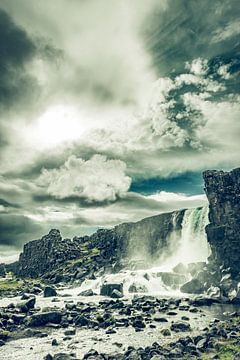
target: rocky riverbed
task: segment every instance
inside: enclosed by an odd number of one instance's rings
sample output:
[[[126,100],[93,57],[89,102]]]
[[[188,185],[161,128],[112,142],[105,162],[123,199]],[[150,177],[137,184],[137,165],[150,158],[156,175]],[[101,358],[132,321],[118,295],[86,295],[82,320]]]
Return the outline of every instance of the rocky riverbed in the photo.
[[[118,299],[93,294],[89,291],[86,296],[80,295],[82,288],[59,288],[56,293],[54,288],[44,287],[39,294],[28,294],[24,293],[20,296],[5,297],[0,300],[0,321],[2,330],[0,332],[0,358],[4,360],[15,359],[102,359],[160,359],[179,358],[184,359],[195,358],[199,359],[222,358],[221,351],[230,346],[230,355],[234,356],[238,353],[240,324],[239,325],[240,306],[235,304],[222,304],[219,300],[203,296],[187,297],[183,293],[181,297],[152,296],[144,294],[134,294]]]

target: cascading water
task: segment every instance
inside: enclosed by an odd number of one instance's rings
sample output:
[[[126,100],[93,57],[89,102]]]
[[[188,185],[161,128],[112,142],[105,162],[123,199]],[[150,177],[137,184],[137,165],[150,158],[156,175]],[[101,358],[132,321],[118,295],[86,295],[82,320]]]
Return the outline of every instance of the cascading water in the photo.
[[[171,256],[165,260],[162,265],[165,270],[169,270],[179,263],[187,264],[202,261],[206,261],[208,256],[210,255],[210,249],[207,240],[205,231],[205,227],[208,223],[208,206],[200,208],[189,209],[185,211],[182,223],[182,229],[180,233],[174,230],[170,235],[170,241],[171,247],[175,247],[175,250]]]
[[[177,221],[177,213],[173,213],[172,222],[172,229],[168,236],[167,242],[169,248],[159,249],[159,259],[154,261],[148,269],[138,270],[129,270],[125,269],[116,274],[108,274],[99,279],[94,280],[91,287],[98,294],[101,283],[105,281],[112,282],[123,282],[124,294],[128,293],[130,285],[133,285],[140,289],[139,292],[147,292],[153,294],[170,295],[179,294],[179,284],[173,283],[179,274],[174,273],[173,269],[177,264],[181,263],[185,265],[196,262],[206,261],[210,253],[205,232],[205,227],[208,222],[208,206],[201,208],[197,208],[185,210],[180,230]],[[144,236],[141,236],[141,247],[145,249],[145,256],[149,257],[147,250],[147,237],[144,244]],[[82,284],[82,289],[90,288],[89,280]],[[136,233],[131,240],[138,241]],[[189,278],[187,274],[183,275],[183,283],[185,275],[185,281]],[[138,255],[138,245],[135,249]],[[136,254],[133,253],[132,256],[136,258]],[[135,248],[132,246],[131,249]],[[169,284],[167,279],[169,279]]]

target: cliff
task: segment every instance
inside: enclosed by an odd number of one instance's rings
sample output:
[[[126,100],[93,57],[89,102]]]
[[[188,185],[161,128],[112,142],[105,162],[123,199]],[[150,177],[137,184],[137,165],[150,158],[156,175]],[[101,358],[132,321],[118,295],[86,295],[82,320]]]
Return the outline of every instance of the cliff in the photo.
[[[71,278],[80,276],[74,261],[78,260],[78,267],[81,267],[81,272],[89,273],[112,264],[122,259],[132,255],[133,251],[135,255],[140,256],[144,253],[145,258],[148,256],[154,259],[160,252],[169,247],[169,235],[173,229],[176,231],[181,230],[181,225],[185,210],[162,214],[144,219],[135,223],[126,223],[118,225],[111,229],[100,229],[91,236],[75,237],[72,240],[68,239],[63,240],[58,230],[51,230],[48,235],[43,236],[41,240],[34,240],[24,245],[23,253],[19,257],[19,268],[18,275],[25,277],[35,277],[62,267],[62,276],[66,269],[65,265],[66,261],[71,261]]]
[[[224,265],[225,269],[230,267],[230,271],[233,277],[237,276],[239,273],[240,259],[240,167],[229,172],[219,171],[205,171],[203,174],[205,185],[205,190],[209,203],[209,223],[206,227],[207,238],[212,250],[212,259],[220,265]]]

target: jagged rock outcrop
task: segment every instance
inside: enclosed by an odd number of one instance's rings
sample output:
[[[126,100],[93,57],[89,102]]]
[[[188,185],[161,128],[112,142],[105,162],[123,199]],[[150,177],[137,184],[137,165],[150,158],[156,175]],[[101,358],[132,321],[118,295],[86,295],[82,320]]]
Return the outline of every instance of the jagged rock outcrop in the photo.
[[[212,250],[212,260],[226,268],[230,268],[230,271],[233,277],[239,276],[240,264],[240,167],[229,172],[219,171],[214,170],[210,171],[205,171],[203,174],[205,185],[205,189],[209,202],[209,223],[206,227],[207,238]]]
[[[43,236],[42,239],[31,241],[24,245],[23,253],[20,255],[18,275],[25,277],[35,277],[44,274],[60,267],[68,260],[80,260],[77,262],[71,262],[69,266],[69,276],[64,275],[64,268],[58,275],[60,282],[64,277],[68,282],[69,278],[81,279],[91,272],[92,273],[102,267],[110,265],[129,255],[133,246],[135,253],[144,251],[144,256],[148,255],[153,258],[159,256],[160,252],[169,247],[169,243],[170,239],[168,235],[174,230],[181,231],[181,226],[185,210],[181,210],[147,218],[135,223],[126,223],[116,226],[112,229],[100,229],[91,236],[74,237],[73,240],[67,239],[63,240],[59,231],[54,229],[50,231],[48,235]]]
[[[44,236],[39,240],[35,240],[31,241],[24,245],[23,253],[20,254],[19,261],[19,266],[18,275],[25,277],[34,277],[43,274],[48,271],[58,266],[58,265],[66,260],[79,258],[81,254],[77,241],[68,239],[62,240],[59,230],[53,229],[48,233],[50,234]]]

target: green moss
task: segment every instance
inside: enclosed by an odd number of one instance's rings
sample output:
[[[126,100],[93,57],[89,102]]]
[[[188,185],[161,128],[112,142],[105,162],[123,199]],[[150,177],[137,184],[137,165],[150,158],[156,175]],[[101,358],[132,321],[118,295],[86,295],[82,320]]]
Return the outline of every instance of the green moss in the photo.
[[[239,353],[240,353],[240,345],[230,344],[221,344],[220,343],[219,348],[217,355],[218,354],[221,360],[230,360],[234,359],[236,354]]]
[[[95,256],[100,254],[100,250],[98,248],[94,248],[91,250],[91,254]]]
[[[23,286],[24,282],[22,280],[12,279],[6,279],[2,281],[0,281],[0,292],[6,291],[15,290]]]

